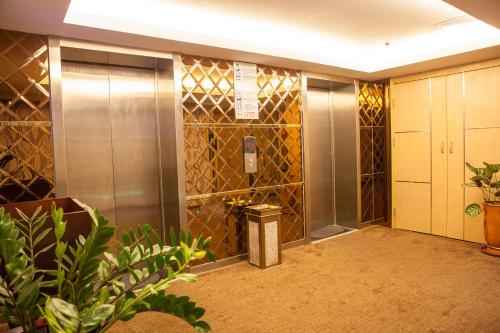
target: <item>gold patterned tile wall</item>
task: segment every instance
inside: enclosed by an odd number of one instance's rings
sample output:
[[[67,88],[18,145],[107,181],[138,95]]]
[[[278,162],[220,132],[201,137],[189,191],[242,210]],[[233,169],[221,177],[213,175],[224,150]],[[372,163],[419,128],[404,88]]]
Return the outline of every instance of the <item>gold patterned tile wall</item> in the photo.
[[[372,222],[381,220],[385,220],[386,214],[386,117],[384,102],[384,85],[381,83],[361,82],[359,88],[359,100],[360,138],[361,182],[361,203],[362,223]]]
[[[51,121],[49,106],[49,87],[48,54],[46,37],[38,35],[12,31],[0,30],[0,204],[7,203],[48,198],[53,195],[54,177],[52,148]]]
[[[250,203],[268,203],[283,206],[282,239],[286,242],[302,239],[304,235],[302,192],[302,129],[301,116],[302,108],[300,71],[257,65],[257,78],[259,109],[259,120],[235,120],[233,69],[233,62],[229,61],[188,56],[182,56],[183,76],[183,106],[188,228],[196,234],[212,235],[213,246],[218,258],[224,258],[246,253],[246,229],[243,208]],[[242,138],[249,135],[256,137],[258,149],[258,172],[254,174],[244,174]]]

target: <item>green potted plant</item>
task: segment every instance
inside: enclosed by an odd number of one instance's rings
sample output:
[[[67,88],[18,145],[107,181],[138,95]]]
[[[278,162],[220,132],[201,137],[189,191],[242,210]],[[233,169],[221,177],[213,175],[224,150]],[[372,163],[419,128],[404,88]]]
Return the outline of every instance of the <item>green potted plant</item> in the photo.
[[[500,164],[490,164],[483,161],[484,167],[474,167],[470,164],[466,162],[466,166],[471,170],[474,175],[470,178],[471,182],[465,185],[467,186],[480,188],[483,196],[483,207],[478,203],[473,203],[468,205],[465,210],[466,214],[470,216],[478,216],[484,209],[484,233],[487,246],[482,248],[482,252],[491,255],[500,256],[500,180],[498,176],[500,169]]]
[[[63,220],[64,212],[53,205],[51,212],[52,225],[47,224],[47,214],[40,214],[40,208],[30,217],[18,210],[21,219],[14,219],[0,207],[0,318],[15,326],[21,326],[25,333],[38,332],[37,326],[47,326],[50,332],[60,333],[73,332],[104,332],[119,320],[126,321],[132,318],[136,313],[146,311],[158,311],[173,314],[185,320],[199,332],[210,332],[210,326],[200,319],[205,312],[186,297],[167,295],[165,291],[173,280],[196,281],[196,275],[184,272],[191,262],[208,256],[210,260],[215,260],[209,248],[211,239],[193,238],[191,234],[181,232],[178,238],[170,229],[170,245],[166,245],[154,230],[148,225],[138,225],[136,231],[131,230],[122,234],[121,241],[117,241],[115,254],[107,251],[116,231],[99,212],[84,205],[92,220],[92,228],[87,237],[81,235],[73,245],[63,241],[67,222]],[[42,269],[37,264],[37,259],[42,253],[54,252],[55,269]],[[56,242],[42,248],[38,245],[52,232]]]

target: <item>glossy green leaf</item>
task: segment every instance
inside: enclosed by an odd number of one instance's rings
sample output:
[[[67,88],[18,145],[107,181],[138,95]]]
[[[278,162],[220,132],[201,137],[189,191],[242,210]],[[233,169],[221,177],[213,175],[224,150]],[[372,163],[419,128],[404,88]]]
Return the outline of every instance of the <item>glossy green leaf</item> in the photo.
[[[114,312],[114,305],[109,304],[105,304],[97,307],[93,309],[89,312],[80,318],[81,323],[84,328],[89,331],[97,327],[104,321],[108,319]]]
[[[476,203],[474,203],[469,205],[468,205],[465,210],[465,213],[470,216],[472,217],[480,215],[480,214],[482,210],[480,205]]]
[[[65,222],[61,222],[55,226],[55,231],[56,239],[61,240],[63,236],[65,233],[66,228],[66,224]]]
[[[195,328],[197,333],[209,333],[211,332],[211,328],[208,323],[207,323],[204,321],[198,321],[196,324]]]
[[[169,230],[169,236],[171,244],[171,246],[177,246],[177,238],[175,234],[175,232],[172,226],[171,226]]]
[[[215,262],[216,260],[216,256],[209,250],[207,250],[207,257],[211,262]]]
[[[131,241],[129,235],[125,232],[121,234],[122,241],[123,241],[126,246],[130,245]]]
[[[73,333],[78,332],[80,324],[80,320],[78,311],[75,305],[69,303],[61,299],[57,298],[52,298],[48,297],[44,310],[44,315],[46,319],[51,332],[62,333]]]

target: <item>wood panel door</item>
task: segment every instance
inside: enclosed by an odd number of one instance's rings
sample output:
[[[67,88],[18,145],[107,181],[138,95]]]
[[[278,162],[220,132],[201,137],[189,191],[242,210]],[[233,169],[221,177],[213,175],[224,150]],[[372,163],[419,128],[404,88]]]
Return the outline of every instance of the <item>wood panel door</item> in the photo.
[[[500,84],[500,66],[497,66],[464,73],[464,87],[465,129],[480,128],[485,128],[500,127],[500,111],[498,110],[500,103],[500,95],[498,91]]]
[[[394,132],[426,131],[430,131],[430,112],[429,79],[425,79],[415,81],[407,82],[394,85],[392,94],[393,126]]]
[[[395,203],[395,215],[396,227],[402,229],[426,233],[431,233],[431,185],[427,183],[418,183],[396,182],[394,191]]]
[[[431,79],[432,147],[432,234],[454,238],[463,239],[464,205],[463,173],[464,175],[463,112],[462,74],[448,75]]]
[[[463,88],[464,94],[465,128],[465,160],[475,166],[481,166],[483,162],[500,163],[500,94],[497,89],[500,85],[500,66],[486,68],[467,72],[464,73],[464,84]],[[483,223],[484,216],[482,213],[478,216],[474,217],[464,216],[464,228],[463,232],[465,240],[485,243]],[[464,206],[474,202],[482,202],[483,200],[480,189],[474,188],[465,188],[465,195]],[[467,168],[462,182],[468,182],[472,174]]]
[[[465,160],[475,166],[480,166],[483,162],[494,161],[500,161],[500,144],[497,143],[500,141],[500,126],[499,128],[469,129],[465,131],[465,140],[466,144],[465,155]],[[464,239],[469,241],[485,243],[483,223],[484,216],[482,212],[479,216],[473,217],[465,216],[464,227]],[[479,203],[483,201],[482,194],[479,188],[466,188],[465,193],[465,206],[475,202]],[[466,169],[464,182],[469,180],[472,174],[468,169]]]
[[[431,166],[430,143],[430,132],[405,132],[403,133],[395,133],[393,139],[394,173],[394,177],[395,181],[409,182],[430,183],[431,181]]]
[[[446,76],[431,79],[431,91],[432,135],[431,153],[432,159],[432,224],[431,233],[436,235],[447,236],[447,211],[448,193],[447,189],[448,183],[448,145],[447,122],[447,83]]]
[[[430,133],[431,127],[430,104],[430,79],[409,82],[400,83],[393,86],[392,103],[393,145],[392,143],[393,181],[393,223],[395,227],[408,230],[431,233],[431,137]]]
[[[448,195],[447,206],[447,231],[446,236],[451,238],[464,239],[464,181],[463,176],[465,171],[464,152],[464,102],[462,86],[463,82],[463,75],[462,73],[447,76],[447,126],[448,146],[447,155],[448,159],[447,164],[448,173],[447,180],[447,191]]]

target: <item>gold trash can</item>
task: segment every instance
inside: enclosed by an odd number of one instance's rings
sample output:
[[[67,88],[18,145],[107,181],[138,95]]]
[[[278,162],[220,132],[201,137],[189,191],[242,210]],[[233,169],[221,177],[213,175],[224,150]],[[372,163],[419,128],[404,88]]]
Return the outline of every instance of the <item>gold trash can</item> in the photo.
[[[275,265],[281,264],[282,257],[281,254],[281,206],[262,204],[260,205],[249,206],[244,209],[247,217],[247,239],[248,259],[249,263],[263,269]]]

